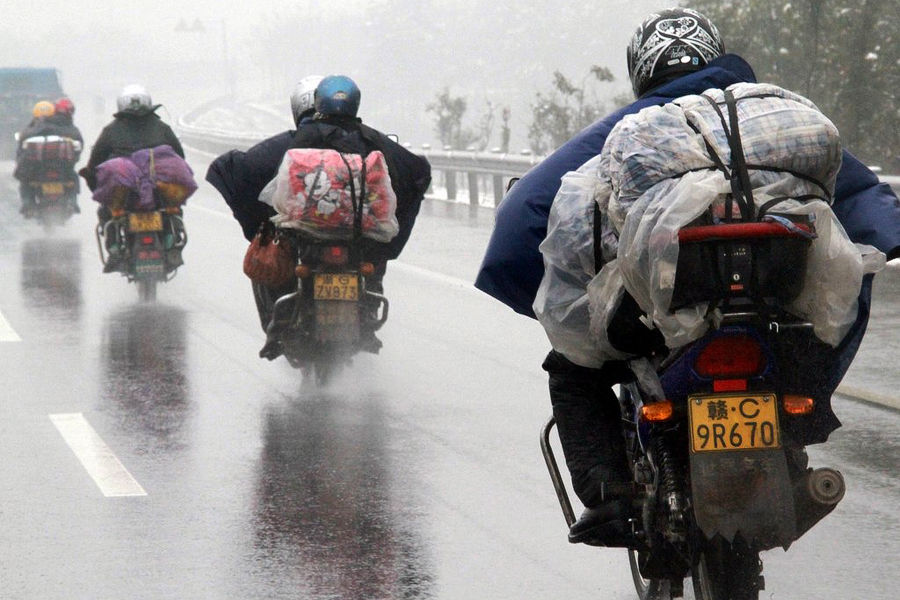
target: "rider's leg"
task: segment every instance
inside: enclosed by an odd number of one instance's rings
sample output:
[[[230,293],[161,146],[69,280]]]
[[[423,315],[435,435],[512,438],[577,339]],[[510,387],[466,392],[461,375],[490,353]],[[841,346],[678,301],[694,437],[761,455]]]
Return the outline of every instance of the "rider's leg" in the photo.
[[[632,480],[626,457],[619,404],[610,386],[621,379],[617,366],[601,369],[591,369],[576,365],[557,352],[551,350],[542,366],[549,374],[549,387],[552,406],[563,451],[571,477],[574,491],[586,508],[585,512],[570,530],[570,542],[593,541],[597,528],[611,522],[620,522],[631,514],[629,502],[618,493],[610,492],[609,484],[624,484]]]

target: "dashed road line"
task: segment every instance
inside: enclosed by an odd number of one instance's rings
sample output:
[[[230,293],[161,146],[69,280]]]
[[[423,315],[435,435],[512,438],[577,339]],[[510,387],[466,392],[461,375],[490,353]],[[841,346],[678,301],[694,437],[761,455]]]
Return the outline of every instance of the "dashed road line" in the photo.
[[[126,497],[147,496],[146,491],[134,478],[100,437],[81,413],[49,414],[50,419],[105,497]]]
[[[2,313],[0,311],[0,342],[20,342],[22,341],[20,337],[12,327]]]

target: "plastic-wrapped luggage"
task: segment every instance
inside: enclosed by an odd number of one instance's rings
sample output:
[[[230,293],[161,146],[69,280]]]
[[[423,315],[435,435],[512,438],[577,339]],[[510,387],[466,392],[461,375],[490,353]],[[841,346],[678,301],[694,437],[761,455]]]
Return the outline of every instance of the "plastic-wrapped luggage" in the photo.
[[[70,138],[56,135],[30,137],[22,141],[18,160],[33,161],[59,161],[72,163],[76,162],[81,150],[81,142]]]
[[[672,308],[679,254],[679,230],[701,222],[715,222],[723,216],[722,207],[733,203],[731,173],[733,163],[725,130],[729,123],[722,90],[710,89],[702,95],[686,96],[666,105],[650,107],[622,119],[611,132],[601,154],[578,169],[579,192],[564,194],[568,174],[551,208],[549,233],[541,246],[546,270],[533,308],[555,347],[582,366],[595,367],[622,354],[608,342],[607,330],[618,300],[625,289],[665,338],[666,345],[674,349],[698,338],[709,328],[708,303],[698,302]],[[806,251],[804,284],[785,308],[812,323],[818,338],[837,346],[857,316],[857,299],[863,273],[877,271],[884,263],[884,255],[873,248],[853,245],[829,207],[842,152],[836,128],[808,100],[772,85],[738,84],[727,89],[733,93],[756,215],[763,209],[788,223],[793,219],[812,222],[817,236]],[[593,239],[593,220],[584,218],[597,202],[602,220],[600,229],[604,263],[600,273],[593,274],[594,248],[583,240]],[[590,328],[584,327],[584,304],[588,306]]]
[[[134,211],[149,211],[182,204],[198,189],[190,166],[168,144],[152,148],[139,150],[126,157],[111,158],[97,166],[97,185],[93,193],[93,199],[107,206]]]
[[[329,149],[303,149],[288,149],[276,176],[260,194],[259,200],[273,206],[277,213],[271,220],[279,226],[298,229],[320,239],[346,239],[353,235],[357,214],[360,220],[360,228],[362,236],[387,243],[396,236],[400,228],[395,215],[397,200],[392,187],[385,157],[380,151],[370,152],[364,160],[359,154],[345,154]],[[360,185],[365,172],[365,186]],[[361,191],[365,191],[360,204]]]

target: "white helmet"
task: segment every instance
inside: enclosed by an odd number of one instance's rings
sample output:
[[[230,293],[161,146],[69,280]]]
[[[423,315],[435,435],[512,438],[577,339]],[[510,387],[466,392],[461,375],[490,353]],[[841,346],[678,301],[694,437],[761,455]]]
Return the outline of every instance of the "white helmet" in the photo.
[[[324,77],[317,75],[312,75],[303,78],[295,87],[290,97],[290,101],[292,113],[295,123],[299,123],[304,114],[310,111],[314,110],[314,93],[318,85]]]
[[[152,110],[153,107],[150,95],[142,85],[133,84],[124,87],[117,98],[117,108],[119,112],[127,111],[132,112],[139,112]]]

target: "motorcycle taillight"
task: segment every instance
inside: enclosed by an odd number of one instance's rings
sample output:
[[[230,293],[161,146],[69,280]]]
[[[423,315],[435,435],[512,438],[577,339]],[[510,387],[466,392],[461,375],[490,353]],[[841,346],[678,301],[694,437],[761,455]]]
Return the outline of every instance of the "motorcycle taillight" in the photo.
[[[727,335],[712,339],[701,351],[694,362],[694,370],[702,377],[717,379],[735,379],[749,377],[761,374],[766,369],[766,359],[762,348],[757,340],[747,335]]]
[[[349,259],[349,254],[347,246],[328,246],[323,248],[322,257],[322,262],[331,265],[344,265],[348,263]]]

